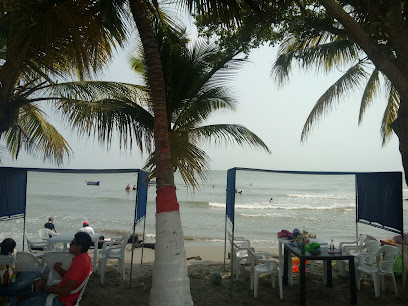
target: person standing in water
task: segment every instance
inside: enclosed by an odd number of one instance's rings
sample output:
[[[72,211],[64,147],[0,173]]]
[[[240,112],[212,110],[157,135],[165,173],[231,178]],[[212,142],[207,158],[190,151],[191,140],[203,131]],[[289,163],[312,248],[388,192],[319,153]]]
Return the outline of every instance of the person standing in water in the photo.
[[[53,217],[49,217],[49,219],[47,223],[45,224],[44,224],[43,228],[47,228],[54,231],[55,233],[56,231],[56,229],[54,224],[53,223],[54,219]]]

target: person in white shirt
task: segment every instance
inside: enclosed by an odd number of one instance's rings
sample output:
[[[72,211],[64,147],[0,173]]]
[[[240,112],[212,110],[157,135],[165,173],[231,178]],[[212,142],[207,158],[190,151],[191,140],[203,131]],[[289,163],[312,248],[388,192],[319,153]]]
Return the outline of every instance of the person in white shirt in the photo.
[[[78,230],[78,232],[85,232],[89,234],[94,234],[94,230],[89,226],[89,222],[88,221],[84,221],[83,223],[83,227]]]

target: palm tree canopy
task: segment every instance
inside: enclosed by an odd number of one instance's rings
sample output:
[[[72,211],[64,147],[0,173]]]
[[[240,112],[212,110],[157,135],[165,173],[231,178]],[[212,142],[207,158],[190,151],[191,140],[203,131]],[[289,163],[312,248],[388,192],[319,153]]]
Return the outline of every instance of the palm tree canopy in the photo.
[[[259,137],[243,126],[234,124],[219,124],[209,125],[205,124],[212,113],[219,110],[235,110],[236,102],[232,96],[227,85],[238,68],[245,63],[244,59],[235,58],[236,54],[221,53],[214,44],[208,44],[201,40],[189,45],[184,30],[173,28],[170,36],[169,29],[162,31],[157,26],[157,37],[165,81],[167,114],[172,166],[180,171],[186,183],[195,188],[198,184],[194,172],[205,178],[210,162],[208,155],[198,146],[203,143],[217,145],[236,143],[241,146],[262,149],[270,153],[269,149]],[[99,85],[112,87],[111,93],[106,97],[106,92],[99,95],[92,93],[92,102],[83,93],[77,101],[72,98],[60,106],[74,128],[79,128],[80,132],[87,134],[96,133],[99,139],[109,146],[113,135],[119,130],[120,143],[124,145],[135,141],[137,147],[150,153],[147,163],[145,167],[154,177],[156,169],[156,153],[153,147],[154,116],[152,102],[147,91],[148,78],[143,51],[139,48],[130,59],[131,67],[144,78],[145,84],[137,85],[110,83]],[[86,81],[80,85],[85,88]],[[59,90],[62,95],[62,84]]]
[[[124,44],[127,32],[127,13],[122,0],[95,0],[91,1],[79,0],[64,0],[60,1],[42,0],[9,0],[0,2],[0,139],[4,134],[7,148],[16,159],[21,148],[30,153],[37,154],[43,153],[43,158],[61,164],[64,156],[70,154],[70,147],[41,111],[39,101],[61,101],[61,97],[47,96],[45,89],[54,85],[55,78],[67,78],[75,71],[81,76],[99,71],[107,62],[115,48]]]
[[[112,49],[117,45],[123,45],[127,33],[126,24],[128,17],[122,0],[95,0],[91,1],[79,0],[65,0],[56,2],[51,0],[38,0],[34,1],[20,0],[2,1],[0,5],[0,44],[1,58],[11,65],[13,69],[23,69],[22,65],[26,66],[23,71],[30,71],[35,68],[44,71],[61,74],[76,68],[83,72],[97,71],[105,64],[112,54]]]
[[[315,123],[336,106],[347,93],[355,89],[362,89],[362,96],[358,120],[359,124],[361,123],[365,112],[372,103],[375,97],[379,94],[381,86],[381,81],[380,76],[386,80],[386,78],[371,62],[354,42],[329,33],[324,32],[320,35],[306,38],[296,38],[292,36],[288,36],[282,43],[278,52],[278,57],[272,68],[271,74],[278,82],[281,85],[288,80],[292,66],[297,63],[302,69],[316,69],[328,72],[338,68],[347,67],[345,73],[331,86],[327,89],[317,101],[307,119],[304,126],[301,137],[302,142],[306,139]],[[388,103],[384,113],[380,131],[383,141],[383,145],[389,140],[392,134],[392,130],[388,125],[396,119],[399,102],[399,97],[395,90],[389,82],[386,83],[388,99]]]

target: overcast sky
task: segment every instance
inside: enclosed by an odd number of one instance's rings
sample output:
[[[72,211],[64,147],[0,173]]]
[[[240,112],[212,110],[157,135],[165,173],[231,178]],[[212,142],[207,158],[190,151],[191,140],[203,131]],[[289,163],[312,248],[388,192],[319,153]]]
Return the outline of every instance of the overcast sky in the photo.
[[[271,150],[272,154],[232,145],[214,148],[203,146],[211,158],[211,169],[220,170],[236,167],[246,167],[281,170],[358,171],[402,171],[401,159],[398,149],[398,140],[395,135],[385,147],[381,147],[380,126],[386,102],[384,98],[378,100],[369,108],[361,126],[357,124],[361,93],[352,94],[316,125],[305,143],[300,144],[300,137],[303,126],[308,115],[319,96],[341,75],[340,71],[332,75],[317,74],[315,72],[295,70],[289,82],[280,90],[270,75],[271,66],[276,58],[277,49],[265,46],[253,51],[250,55],[250,62],[240,69],[235,78],[231,83],[231,89],[239,104],[236,112],[222,112],[214,114],[209,123],[238,123],[244,125],[258,135]],[[95,141],[81,138],[57,123],[61,133],[66,137],[73,150],[73,156],[63,164],[62,168],[139,168],[143,167],[146,156],[142,156],[136,151],[120,151],[118,144],[113,143],[109,153]],[[128,68],[127,51],[120,52],[103,78],[107,80],[129,82],[137,82],[136,75]],[[3,166],[34,167],[56,167],[43,162],[40,158],[35,159],[21,153],[17,162],[6,157],[2,160]]]

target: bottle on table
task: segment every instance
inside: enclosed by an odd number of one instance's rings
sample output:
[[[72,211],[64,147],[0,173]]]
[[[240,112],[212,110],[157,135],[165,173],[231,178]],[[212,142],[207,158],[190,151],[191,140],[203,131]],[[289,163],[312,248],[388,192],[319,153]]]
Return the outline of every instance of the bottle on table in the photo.
[[[6,269],[3,276],[3,285],[6,286],[8,285],[10,276],[9,273],[9,265],[6,265]]]
[[[304,240],[302,240],[301,245],[301,253],[305,253],[305,244]]]

